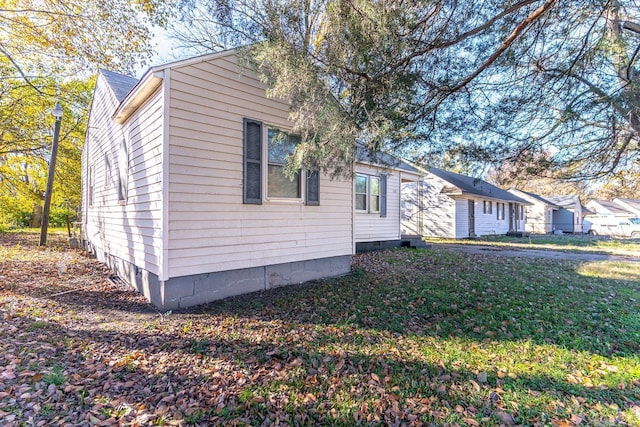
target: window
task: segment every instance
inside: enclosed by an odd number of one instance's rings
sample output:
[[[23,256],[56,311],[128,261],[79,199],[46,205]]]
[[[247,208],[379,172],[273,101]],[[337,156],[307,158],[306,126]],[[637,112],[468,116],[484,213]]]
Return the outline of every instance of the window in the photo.
[[[265,188],[267,196],[276,199],[301,199],[304,193],[304,204],[317,207],[320,203],[320,175],[318,170],[303,170],[296,174],[292,179],[284,174],[287,157],[293,153],[300,140],[276,129],[269,129],[261,122],[245,118],[243,122],[244,147],[243,204],[263,204],[263,184]],[[263,147],[263,141],[266,136],[267,142],[266,147]],[[263,162],[263,157],[267,159],[266,166]]]
[[[111,166],[108,155],[109,154],[105,153],[104,158],[105,181],[104,184],[106,190],[110,187],[112,176]]]
[[[267,192],[268,197],[279,198],[301,198],[301,186],[300,173],[296,173],[294,177],[290,177],[286,176],[284,170],[288,156],[292,155],[300,141],[300,139],[274,129],[268,129],[268,172],[267,181],[268,185]]]
[[[125,138],[123,138],[120,143],[118,155],[118,201],[122,204],[126,203],[127,194],[128,186],[128,172],[129,164],[128,149]]]
[[[89,206],[92,207],[94,203],[94,166],[90,164],[89,168],[88,185],[88,196],[87,194],[88,202]]]
[[[380,212],[380,178],[376,177],[370,177],[370,213],[376,213]]]
[[[492,201],[486,201],[486,199],[483,203],[483,213],[488,214],[492,214]]]
[[[367,183],[368,181],[367,176],[361,175],[356,175],[355,192],[356,201],[355,206],[356,204],[356,210],[361,211],[367,211]]]
[[[504,220],[505,218],[505,203],[500,203],[496,202],[497,217],[495,217],[499,220]]]
[[[359,212],[370,213],[378,213],[382,217],[386,217],[386,203],[387,181],[387,175],[371,176],[360,174],[356,174],[355,181],[355,210]]]

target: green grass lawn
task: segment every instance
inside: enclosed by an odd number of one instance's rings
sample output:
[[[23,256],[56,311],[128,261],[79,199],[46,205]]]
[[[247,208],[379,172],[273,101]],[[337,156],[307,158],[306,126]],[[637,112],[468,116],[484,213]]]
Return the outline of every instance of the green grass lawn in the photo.
[[[239,297],[144,321],[125,331],[117,325],[123,309],[106,311],[99,329],[93,329],[89,320],[121,295],[109,291],[94,303],[85,295],[46,299],[47,286],[22,293],[16,281],[12,287],[0,285],[5,320],[17,328],[14,337],[0,331],[2,342],[13,339],[18,342],[10,355],[29,354],[20,358],[20,369],[39,372],[67,392],[66,408],[84,407],[77,415],[130,422],[143,414],[150,423],[282,425],[430,425],[640,425],[640,271],[629,263],[588,263],[461,254],[437,248],[430,250],[395,250],[358,255],[354,259],[354,271],[350,276]],[[18,406],[4,403],[0,380],[0,414]],[[43,361],[41,346],[61,348]],[[4,257],[25,260],[24,254],[5,250]],[[48,418],[65,410],[52,404]],[[48,308],[34,313],[34,309],[45,300]]]
[[[496,236],[486,236],[476,239],[458,239],[426,238],[427,242],[438,243],[450,243],[472,245],[487,245],[528,249],[543,249],[558,250],[574,252],[587,252],[620,255],[640,256],[640,240],[636,239],[625,239],[611,238],[600,236],[578,235],[533,235],[524,237]]]

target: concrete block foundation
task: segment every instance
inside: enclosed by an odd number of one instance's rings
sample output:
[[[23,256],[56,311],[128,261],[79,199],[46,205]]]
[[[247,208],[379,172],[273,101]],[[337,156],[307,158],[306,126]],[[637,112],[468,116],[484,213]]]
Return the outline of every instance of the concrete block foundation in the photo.
[[[110,255],[96,256],[108,265],[118,276],[140,292],[148,300],[160,310],[172,310],[194,306],[233,296],[326,278],[349,274],[351,267],[351,256],[349,255],[233,270],[178,277],[161,282],[156,275]]]

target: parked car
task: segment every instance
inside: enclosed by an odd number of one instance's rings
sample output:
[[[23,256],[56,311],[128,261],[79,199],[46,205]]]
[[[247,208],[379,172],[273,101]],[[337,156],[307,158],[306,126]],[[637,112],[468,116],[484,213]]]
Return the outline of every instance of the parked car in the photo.
[[[612,218],[595,217],[585,220],[586,232],[591,235],[602,235],[627,237],[640,238],[640,218],[630,218],[626,219]]]

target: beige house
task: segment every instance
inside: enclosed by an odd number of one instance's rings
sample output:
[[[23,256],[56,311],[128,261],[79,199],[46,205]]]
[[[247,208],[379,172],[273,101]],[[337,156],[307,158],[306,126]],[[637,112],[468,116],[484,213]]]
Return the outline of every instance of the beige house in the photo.
[[[103,70],[98,75],[83,153],[83,192],[82,213],[83,239],[94,254],[159,308],[170,309],[185,307],[239,294],[348,273],[357,242],[400,242],[399,206],[400,184],[410,172],[364,162],[357,167],[357,175],[368,178],[365,189],[366,209],[361,210],[363,194],[350,179],[332,179],[313,170],[303,170],[293,181],[283,175],[283,163],[297,141],[285,132],[291,128],[288,103],[265,97],[265,87],[253,73],[239,66],[235,51],[225,51],[151,68],[138,80]],[[285,138],[276,138],[283,131]]]
[[[525,227],[526,232],[538,234],[548,234],[554,232],[554,213],[558,212],[561,208],[544,197],[536,194],[516,189],[510,189],[509,192],[531,203],[525,207],[526,220]]]

